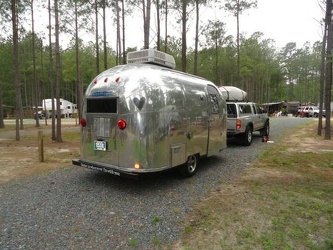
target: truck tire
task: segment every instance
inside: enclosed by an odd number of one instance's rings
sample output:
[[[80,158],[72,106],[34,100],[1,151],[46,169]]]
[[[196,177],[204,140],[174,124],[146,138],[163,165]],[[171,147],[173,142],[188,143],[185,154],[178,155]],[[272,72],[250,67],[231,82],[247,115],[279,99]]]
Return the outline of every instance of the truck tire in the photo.
[[[263,136],[268,136],[270,131],[270,128],[269,121],[266,121],[265,125],[260,131],[260,135]]]
[[[241,144],[245,146],[247,146],[251,145],[253,136],[253,130],[251,126],[247,126],[245,132],[246,133],[241,134]]]
[[[196,155],[192,155],[190,156],[189,156],[185,164],[180,167],[180,174],[184,177],[192,177],[196,172],[198,161],[198,157]]]

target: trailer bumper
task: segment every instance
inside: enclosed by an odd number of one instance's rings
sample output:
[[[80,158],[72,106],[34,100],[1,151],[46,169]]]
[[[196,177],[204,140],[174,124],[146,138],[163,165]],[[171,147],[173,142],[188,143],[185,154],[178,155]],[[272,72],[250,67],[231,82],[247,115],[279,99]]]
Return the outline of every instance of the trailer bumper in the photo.
[[[95,163],[87,162],[82,161],[77,159],[75,159],[71,161],[73,165],[80,166],[86,168],[103,172],[115,175],[116,176],[127,177],[125,178],[139,179],[139,174],[125,171],[119,170],[115,168],[103,166]]]

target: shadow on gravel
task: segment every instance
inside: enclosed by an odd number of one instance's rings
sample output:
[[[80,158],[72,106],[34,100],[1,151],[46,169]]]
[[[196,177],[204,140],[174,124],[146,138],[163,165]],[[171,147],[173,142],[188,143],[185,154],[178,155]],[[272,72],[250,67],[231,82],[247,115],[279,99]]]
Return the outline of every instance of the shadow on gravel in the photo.
[[[231,137],[227,139],[227,146],[230,147],[248,147],[246,146],[241,145],[239,141],[238,142],[238,138],[234,137]],[[254,143],[261,142],[262,138],[263,137],[259,134],[253,134],[252,137],[252,143]]]
[[[86,170],[78,177],[83,179],[80,182],[90,185],[98,186],[103,189],[107,188],[123,190],[147,191],[152,191],[152,188],[159,189],[171,188],[180,184],[186,183],[190,183],[194,182],[198,179],[205,178],[210,175],[215,175],[221,170],[221,166],[225,166],[225,161],[224,157],[220,156],[213,156],[206,158],[201,158],[199,161],[199,165],[196,173],[193,177],[189,178],[182,177],[179,173],[177,168],[172,169],[156,173],[152,173],[140,175],[138,180],[122,177],[114,176],[114,175],[97,171]]]

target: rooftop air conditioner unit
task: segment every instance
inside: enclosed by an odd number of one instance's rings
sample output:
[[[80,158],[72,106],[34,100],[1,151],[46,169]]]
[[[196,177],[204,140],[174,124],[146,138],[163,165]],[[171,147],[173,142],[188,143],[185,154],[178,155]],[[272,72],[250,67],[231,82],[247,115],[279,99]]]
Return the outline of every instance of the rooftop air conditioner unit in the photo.
[[[173,69],[175,69],[175,62],[174,57],[168,54],[152,49],[147,49],[143,50],[131,52],[128,52],[127,57],[127,62],[128,64],[133,63],[151,63],[156,64]]]

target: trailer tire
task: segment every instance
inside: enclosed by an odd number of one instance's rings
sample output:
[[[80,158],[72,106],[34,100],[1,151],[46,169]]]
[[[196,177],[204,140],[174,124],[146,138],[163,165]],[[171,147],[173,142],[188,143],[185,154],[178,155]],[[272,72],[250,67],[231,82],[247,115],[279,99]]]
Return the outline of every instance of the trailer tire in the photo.
[[[198,161],[198,157],[196,155],[193,155],[189,156],[185,164],[183,164],[180,168],[180,174],[184,177],[192,177],[196,172]]]
[[[253,131],[251,126],[247,126],[245,131],[242,135],[241,133],[241,144],[245,146],[247,146],[251,145],[253,137]]]

